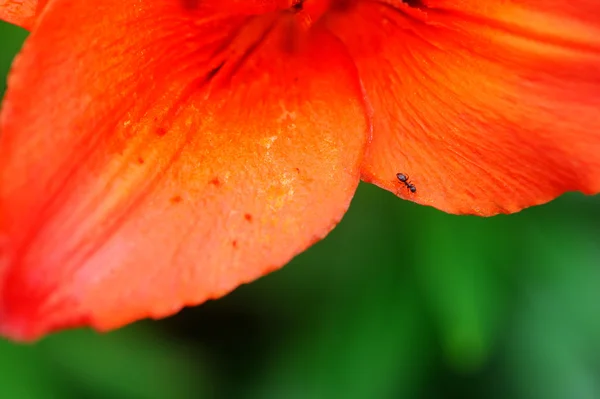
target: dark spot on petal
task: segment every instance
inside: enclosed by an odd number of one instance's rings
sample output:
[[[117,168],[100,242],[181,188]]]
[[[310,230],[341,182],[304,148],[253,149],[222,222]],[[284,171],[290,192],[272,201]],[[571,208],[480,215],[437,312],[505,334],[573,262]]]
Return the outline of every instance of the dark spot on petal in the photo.
[[[184,9],[189,10],[194,10],[198,8],[199,6],[200,0],[180,0],[182,5]]]
[[[423,9],[424,9],[427,7],[424,2],[423,0],[402,0],[402,2],[412,8]]]
[[[253,218],[254,217],[250,214],[246,213],[244,216],[245,220],[249,222],[252,222]]]
[[[167,132],[168,131],[164,128],[157,128],[156,133],[159,137],[163,137]]]
[[[220,180],[216,177],[212,179],[209,183],[217,187],[218,187],[222,184]]]
[[[224,66],[225,62],[224,60],[223,62],[208,72],[205,79],[208,81],[212,79],[219,71]]]
[[[174,204],[178,203],[181,203],[183,200],[181,196],[177,195],[177,196],[172,197],[170,201],[172,201],[170,202]]]
[[[356,1],[354,0],[339,0],[335,2],[334,2],[331,9],[342,12],[350,10],[352,7],[356,5]]]
[[[295,171],[298,173],[300,173],[300,169],[299,168],[295,168]]]
[[[144,162],[144,159],[141,157],[138,158],[138,163],[140,164],[144,164],[145,160]]]
[[[233,240],[232,242],[232,246],[235,248],[239,247],[238,246],[238,244],[237,240]]]
[[[292,6],[292,10],[296,12],[302,11],[303,7],[304,0],[295,0],[293,5]]]

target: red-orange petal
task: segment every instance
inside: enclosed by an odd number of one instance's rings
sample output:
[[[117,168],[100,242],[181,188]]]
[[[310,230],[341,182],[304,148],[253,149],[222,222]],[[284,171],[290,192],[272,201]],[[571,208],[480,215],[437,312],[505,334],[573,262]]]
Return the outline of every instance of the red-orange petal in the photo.
[[[544,203],[567,191],[579,190],[587,194],[598,193],[600,187],[600,2],[587,0],[526,0],[424,0],[421,6],[413,8],[397,2],[364,1],[331,17],[327,22],[353,55],[374,112],[373,140],[368,149],[362,170],[363,178],[413,201],[450,212],[484,215],[515,212],[532,205]],[[409,174],[418,191],[412,194],[395,177],[398,172]]]
[[[20,26],[26,29],[31,29],[37,17],[41,12],[48,0],[0,0],[0,19],[15,25]]]
[[[189,305],[215,298],[278,267],[328,233],[345,213],[359,180],[359,169],[369,129],[358,76],[342,45],[329,33],[319,28],[308,30],[289,12],[258,17],[218,15],[202,6],[182,7],[171,0],[136,1],[108,0],[91,4],[77,0],[53,0],[17,58],[1,116],[0,159],[0,332],[11,339],[30,340],[57,329],[87,324],[104,331],[144,317],[163,317]]]

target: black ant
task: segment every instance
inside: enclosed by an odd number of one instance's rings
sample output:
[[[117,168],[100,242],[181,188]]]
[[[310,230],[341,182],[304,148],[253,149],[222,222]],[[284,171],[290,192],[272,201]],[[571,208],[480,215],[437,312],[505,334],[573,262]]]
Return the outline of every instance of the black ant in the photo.
[[[416,193],[417,190],[415,185],[410,182],[409,180],[409,176],[402,173],[397,173],[396,175],[397,179],[407,187],[412,193]]]

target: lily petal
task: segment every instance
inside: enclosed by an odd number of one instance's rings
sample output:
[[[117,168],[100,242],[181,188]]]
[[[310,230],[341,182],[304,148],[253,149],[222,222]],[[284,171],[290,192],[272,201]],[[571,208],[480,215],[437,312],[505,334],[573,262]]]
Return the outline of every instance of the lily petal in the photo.
[[[38,15],[40,14],[48,0],[0,0],[0,20],[22,27],[29,30],[33,25]]]
[[[165,317],[185,306],[215,298],[280,266],[329,232],[345,213],[359,180],[359,170],[370,126],[357,73],[342,44],[327,31],[316,28],[307,31],[292,13],[273,13],[263,16],[217,14],[202,2],[192,8],[170,0],[137,1],[109,0],[92,3],[75,0],[52,0],[14,65],[1,117],[0,161],[0,332],[16,340],[30,340],[55,329],[84,325],[107,331],[143,317]]]
[[[393,192],[402,197],[452,213],[487,215],[516,212],[526,207],[546,202],[567,191],[578,190],[588,194],[600,191],[600,28],[600,2],[585,0],[566,1],[426,0],[419,7],[411,8],[404,3],[364,1],[329,18],[329,26],[345,43],[354,58],[374,112],[373,140],[368,149],[362,171],[363,178]],[[418,191],[413,194],[395,179],[397,172],[408,174]]]

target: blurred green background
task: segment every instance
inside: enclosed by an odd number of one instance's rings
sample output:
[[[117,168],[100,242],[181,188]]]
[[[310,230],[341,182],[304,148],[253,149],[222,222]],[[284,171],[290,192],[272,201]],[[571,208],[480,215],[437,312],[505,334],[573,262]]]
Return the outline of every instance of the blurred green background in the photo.
[[[404,201],[375,187],[362,184],[346,217],[331,235],[278,271],[225,297],[159,322],[144,321],[107,335],[81,330],[56,334],[28,347],[0,340],[0,399],[93,398],[161,399],[211,398],[324,399],[481,398],[600,399],[600,234],[600,199],[570,193],[550,204],[511,215],[487,219],[452,216]],[[5,76],[27,33],[23,30],[0,23],[0,92],[5,89]]]

